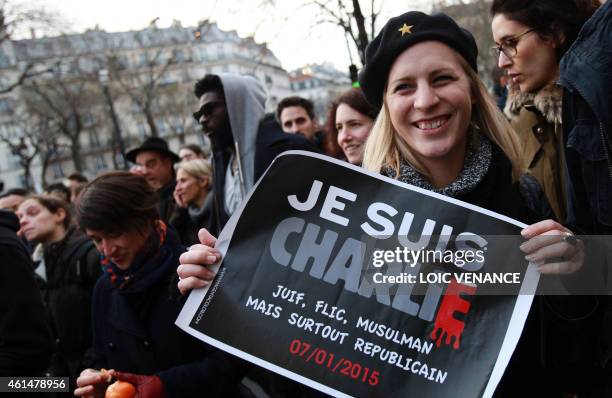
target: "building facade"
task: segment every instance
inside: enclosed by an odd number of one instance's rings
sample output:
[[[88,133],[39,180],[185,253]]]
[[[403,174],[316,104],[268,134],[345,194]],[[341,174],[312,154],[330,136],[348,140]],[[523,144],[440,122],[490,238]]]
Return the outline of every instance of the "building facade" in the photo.
[[[273,111],[281,98],[292,94],[289,76],[273,53],[263,44],[258,44],[251,38],[242,38],[234,31],[222,31],[216,24],[204,21],[196,27],[184,27],[177,21],[167,28],[160,28],[153,24],[144,30],[124,32],[107,32],[95,28],[80,34],[5,42],[0,49],[0,89],[16,80],[24,69],[36,75],[17,88],[0,96],[0,177],[8,188],[27,185],[40,191],[43,184],[57,181],[77,170],[91,178],[103,170],[125,167],[120,153],[142,142],[146,136],[157,135],[166,139],[174,151],[183,143],[208,144],[191,115],[198,103],[192,92],[194,83],[207,73],[231,73],[252,75],[260,81],[268,92],[267,110]]]
[[[312,64],[290,72],[290,76],[291,88],[295,95],[311,100],[314,104],[316,117],[320,123],[324,123],[327,113],[328,106],[335,98],[340,93],[351,87],[351,82],[348,74],[337,70],[331,63],[324,63],[322,64]]]

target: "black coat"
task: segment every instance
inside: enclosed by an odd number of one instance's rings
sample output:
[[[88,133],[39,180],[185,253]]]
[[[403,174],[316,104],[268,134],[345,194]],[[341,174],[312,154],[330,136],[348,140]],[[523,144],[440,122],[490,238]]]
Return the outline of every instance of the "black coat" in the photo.
[[[601,331],[600,365],[602,369],[601,390],[591,396],[612,396],[612,296],[609,276],[612,268],[612,244],[609,237],[612,233],[612,77],[610,49],[612,45],[612,2],[606,1],[583,26],[577,38],[560,62],[560,85],[564,86],[563,109],[563,125],[566,148],[565,152],[570,191],[568,196],[569,208],[567,224],[578,226],[586,234],[603,236],[588,236],[588,250],[585,254],[593,259],[589,265],[599,263],[603,270],[598,278],[605,293],[601,296],[601,322],[597,326]]]
[[[171,181],[167,184],[158,190],[157,193],[159,196],[158,208],[159,218],[167,223],[175,210],[176,206],[173,194],[175,189],[176,183],[174,173],[173,174]]]
[[[100,255],[90,240],[74,227],[70,227],[61,241],[53,243],[44,248],[44,257],[47,281],[41,281],[41,289],[48,314],[55,341],[54,356],[49,370],[52,375],[59,376],[69,376],[74,383],[82,369],[90,366],[87,356],[92,344],[91,321],[91,302],[94,285],[101,274]]]
[[[16,216],[11,212],[0,210],[0,255],[2,259],[2,272],[0,272],[0,376],[34,376],[41,375],[46,368],[51,355],[51,337],[46,320],[45,311],[39,291],[34,278],[32,263],[26,248],[16,234],[20,226]]]
[[[585,23],[577,39],[563,57],[560,64],[560,84],[564,87],[563,110],[563,123],[569,179],[571,191],[569,196],[571,208],[568,221],[590,234],[612,234],[612,71],[610,67],[610,47],[612,43],[612,4],[607,2]]]
[[[175,294],[176,286],[174,276],[179,257],[184,250],[173,231],[168,228],[167,239],[173,246],[173,257],[162,272],[159,279],[144,290],[130,291],[120,290],[113,286],[108,274],[104,274],[95,287],[93,306],[94,350],[96,358],[95,367],[146,375],[157,375],[161,379],[165,389],[167,398],[179,397],[214,396],[233,396],[236,392],[237,386],[244,373],[244,364],[239,360],[204,343],[177,327],[175,322],[186,298]]]
[[[589,380],[588,370],[593,359],[594,345],[593,333],[595,330],[597,301],[591,296],[546,296],[536,295],[530,311],[523,332],[495,394],[497,398],[532,397],[558,397],[560,393],[580,390]],[[472,191],[456,198],[513,218],[529,225],[547,218],[552,218],[553,212],[547,204],[543,191],[535,179],[524,176],[518,183],[511,180],[511,164],[499,148],[494,147],[492,162],[484,178]],[[547,276],[543,275],[540,283],[545,282]]]
[[[182,244],[188,246],[199,243],[198,232],[202,227],[211,230],[213,195],[209,192],[204,203],[202,212],[198,216],[194,217],[190,216],[188,208],[176,208],[171,218],[169,223],[176,231]]]

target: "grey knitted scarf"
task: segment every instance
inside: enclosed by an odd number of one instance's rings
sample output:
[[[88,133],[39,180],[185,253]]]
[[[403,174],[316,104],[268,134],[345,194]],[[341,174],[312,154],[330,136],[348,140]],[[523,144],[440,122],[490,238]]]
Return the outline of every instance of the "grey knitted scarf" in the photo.
[[[400,165],[400,174],[398,180],[415,186],[451,197],[455,197],[471,191],[477,186],[484,177],[488,170],[492,159],[492,144],[485,136],[478,134],[474,138],[470,139],[463,167],[457,179],[446,187],[437,189],[432,186],[430,182],[410,165],[404,162]],[[386,165],[381,171],[382,174],[392,178],[396,178],[395,170]]]

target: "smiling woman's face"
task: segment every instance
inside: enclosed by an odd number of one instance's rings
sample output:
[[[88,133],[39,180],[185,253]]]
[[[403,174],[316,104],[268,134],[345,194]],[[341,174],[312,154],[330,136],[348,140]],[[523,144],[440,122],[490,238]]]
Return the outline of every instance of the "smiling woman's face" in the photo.
[[[460,55],[443,43],[432,41],[425,41],[408,48],[395,60],[390,70],[385,96],[385,100],[393,127],[410,148],[415,157],[426,166],[431,160],[440,161],[464,156],[474,100],[471,91],[469,79],[459,60]]]
[[[348,161],[353,164],[360,165],[363,159],[363,155],[365,143],[368,137],[374,121],[369,117],[359,112],[345,103],[341,103],[337,108],[335,121],[338,134],[337,139],[339,145],[343,151]]]
[[[132,263],[136,255],[143,247],[149,235],[136,231],[131,231],[118,234],[111,234],[100,231],[89,229],[85,229],[86,234],[94,243],[99,252],[112,261],[119,269],[124,270],[128,269]]]

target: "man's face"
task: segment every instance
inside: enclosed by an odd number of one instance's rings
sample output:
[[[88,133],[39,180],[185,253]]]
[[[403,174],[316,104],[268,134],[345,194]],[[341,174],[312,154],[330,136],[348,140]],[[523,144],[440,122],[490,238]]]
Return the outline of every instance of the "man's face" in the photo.
[[[152,188],[156,190],[160,189],[171,181],[173,176],[172,169],[172,163],[169,158],[156,151],[141,151],[136,156],[136,162],[140,167],[139,174],[144,177]]]
[[[305,109],[299,106],[291,106],[283,109],[280,115],[282,129],[285,133],[294,134],[303,134],[308,140],[313,140],[317,129],[316,123],[308,114]]]
[[[18,195],[16,195],[12,194],[0,199],[0,209],[4,209],[9,210],[13,212],[16,212],[21,203],[25,202],[25,197]]]
[[[200,98],[198,103],[199,107],[198,111],[194,115],[201,126],[203,131],[209,138],[213,146],[217,148],[232,145],[233,142],[226,105],[223,97],[218,92],[206,92]]]

